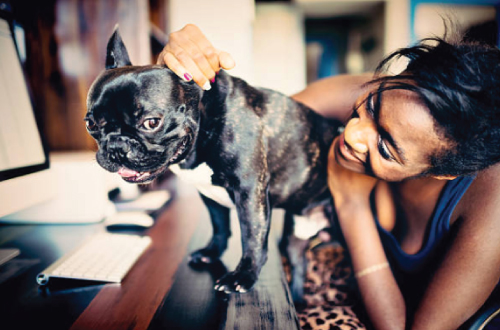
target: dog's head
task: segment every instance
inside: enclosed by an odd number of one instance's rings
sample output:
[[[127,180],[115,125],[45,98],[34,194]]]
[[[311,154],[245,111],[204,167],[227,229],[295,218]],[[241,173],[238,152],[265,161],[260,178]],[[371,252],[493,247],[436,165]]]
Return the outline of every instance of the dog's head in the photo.
[[[150,182],[167,169],[168,166],[181,161],[193,150],[198,133],[200,113],[198,108],[201,96],[201,89],[194,84],[185,82],[164,66],[132,66],[127,51],[117,30],[116,29],[107,44],[106,70],[97,77],[89,91],[87,101],[87,112],[85,120],[88,131],[98,144],[97,161],[106,170],[120,174],[125,181],[139,183]]]

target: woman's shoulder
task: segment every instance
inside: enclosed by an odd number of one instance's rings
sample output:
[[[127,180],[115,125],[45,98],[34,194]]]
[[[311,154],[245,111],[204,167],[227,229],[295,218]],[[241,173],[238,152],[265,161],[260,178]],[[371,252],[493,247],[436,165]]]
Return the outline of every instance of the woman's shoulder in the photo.
[[[473,221],[477,223],[496,223],[500,228],[500,164],[496,164],[478,173],[473,181],[457,205],[452,218],[455,220],[460,219],[467,221]]]

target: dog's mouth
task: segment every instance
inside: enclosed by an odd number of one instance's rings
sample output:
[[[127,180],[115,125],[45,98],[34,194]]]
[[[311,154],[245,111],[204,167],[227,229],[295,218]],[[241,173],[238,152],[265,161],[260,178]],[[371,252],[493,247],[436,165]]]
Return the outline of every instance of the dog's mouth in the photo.
[[[172,164],[176,161],[182,156],[186,153],[190,141],[190,137],[189,135],[185,137],[184,137],[182,141],[179,145],[171,158],[170,158],[168,163],[171,164]]]
[[[162,168],[152,171],[147,171],[143,172],[137,171],[123,167],[119,168],[118,173],[125,181],[133,183],[142,183],[150,181],[157,177],[157,176],[163,172],[164,168],[163,166]]]
[[[132,183],[145,183],[150,182],[153,180],[166,170],[166,168],[172,164],[186,154],[189,148],[190,137],[187,135],[177,147],[175,151],[166,164],[157,169],[153,170],[145,171],[138,171],[124,167],[120,167],[117,173],[126,181]]]

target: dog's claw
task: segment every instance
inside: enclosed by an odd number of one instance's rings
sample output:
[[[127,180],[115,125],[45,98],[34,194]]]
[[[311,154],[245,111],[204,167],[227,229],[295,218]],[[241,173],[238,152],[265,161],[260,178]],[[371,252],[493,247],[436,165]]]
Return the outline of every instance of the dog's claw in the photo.
[[[248,291],[244,289],[241,285],[237,285],[236,287],[236,291],[241,293],[245,293]]]
[[[198,266],[202,266],[211,264],[215,263],[218,259],[218,254],[214,253],[214,252],[207,249],[202,249],[194,252],[190,255],[189,262],[191,265]]]
[[[255,283],[257,278],[254,272],[248,271],[235,271],[229,273],[225,275],[216,282],[215,290],[222,291],[228,294],[233,293],[245,293],[251,289]]]

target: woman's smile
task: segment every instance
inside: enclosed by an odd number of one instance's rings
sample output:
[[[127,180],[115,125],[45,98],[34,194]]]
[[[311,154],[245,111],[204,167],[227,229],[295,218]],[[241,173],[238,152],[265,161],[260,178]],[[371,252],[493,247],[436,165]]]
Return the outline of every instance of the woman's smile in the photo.
[[[365,173],[367,172],[365,168],[366,164],[357,157],[354,153],[352,149],[345,142],[344,133],[343,133],[334,140],[334,152],[336,161],[342,166],[347,169],[360,173]]]
[[[349,161],[363,165],[364,162],[360,159],[358,158],[354,152],[351,147],[350,147],[345,143],[344,134],[339,135],[338,144],[338,148],[342,157],[346,160]]]

